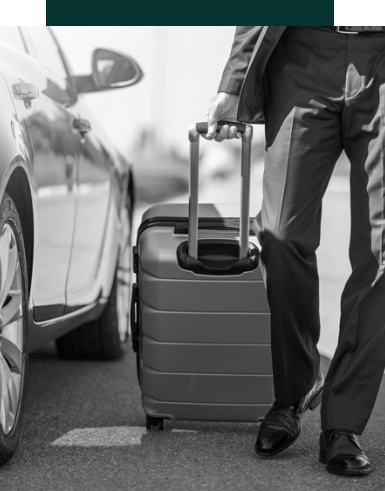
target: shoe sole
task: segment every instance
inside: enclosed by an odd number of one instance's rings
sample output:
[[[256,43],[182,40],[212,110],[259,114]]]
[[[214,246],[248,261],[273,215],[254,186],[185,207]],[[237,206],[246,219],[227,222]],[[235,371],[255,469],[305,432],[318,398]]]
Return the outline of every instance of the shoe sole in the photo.
[[[365,469],[358,470],[360,469],[352,470],[346,469],[346,470],[339,468],[335,468],[327,463],[327,453],[325,450],[321,449],[319,451],[319,462],[324,465],[325,465],[328,472],[335,475],[354,476],[363,476],[368,474],[371,472],[371,468]]]

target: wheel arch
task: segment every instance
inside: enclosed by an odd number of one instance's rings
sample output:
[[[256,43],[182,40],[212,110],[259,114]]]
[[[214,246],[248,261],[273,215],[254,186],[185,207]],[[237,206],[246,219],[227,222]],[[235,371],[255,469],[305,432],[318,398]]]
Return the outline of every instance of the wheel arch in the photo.
[[[34,233],[34,222],[33,205],[30,187],[28,177],[25,171],[21,166],[17,166],[12,173],[7,183],[5,191],[14,202],[18,212],[22,228],[26,258],[27,262],[28,281],[29,293],[31,290],[31,286],[33,267]]]

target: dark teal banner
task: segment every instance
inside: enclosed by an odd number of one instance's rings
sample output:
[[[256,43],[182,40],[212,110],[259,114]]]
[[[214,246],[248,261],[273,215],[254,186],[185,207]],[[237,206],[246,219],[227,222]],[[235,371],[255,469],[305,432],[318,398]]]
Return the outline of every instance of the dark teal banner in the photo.
[[[203,19],[207,25],[231,25],[235,22],[240,25],[249,25],[253,20],[255,24],[272,25],[334,25],[334,2],[330,0],[324,0],[316,2],[307,0],[255,0],[251,2],[183,2],[179,1],[165,2],[143,2],[118,1],[98,2],[87,0],[68,0],[62,3],[55,0],[46,0],[46,25],[53,25],[187,25],[201,25]]]

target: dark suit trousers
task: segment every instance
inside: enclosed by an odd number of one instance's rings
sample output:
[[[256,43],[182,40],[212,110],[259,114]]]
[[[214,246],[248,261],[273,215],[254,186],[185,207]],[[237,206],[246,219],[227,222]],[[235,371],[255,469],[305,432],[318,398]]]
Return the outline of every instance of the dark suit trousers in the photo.
[[[385,363],[385,124],[385,35],[345,35],[309,27],[289,27],[278,44],[266,68],[267,97],[265,106],[266,126],[266,150],[263,207],[254,224],[262,244],[262,259],[271,312],[274,383],[276,400],[289,405],[298,401],[312,388],[319,370],[319,354],[317,350],[320,329],[319,308],[319,283],[316,258],[320,237],[321,202],[337,159],[344,148],[351,164],[351,238],[349,251],[352,271],[342,294],[339,342],[326,379],[321,413],[323,429],[343,428],[361,434],[371,413],[383,375]],[[340,220],[337,208],[334,219]]]

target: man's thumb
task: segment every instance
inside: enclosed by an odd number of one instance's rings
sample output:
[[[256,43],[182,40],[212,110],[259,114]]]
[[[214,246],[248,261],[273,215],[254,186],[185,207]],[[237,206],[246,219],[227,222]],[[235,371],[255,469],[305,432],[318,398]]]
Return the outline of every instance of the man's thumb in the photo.
[[[220,104],[216,103],[215,103],[210,106],[207,116],[208,130],[208,135],[213,136],[215,135],[217,128],[217,124],[218,118],[220,114],[221,109]]]

